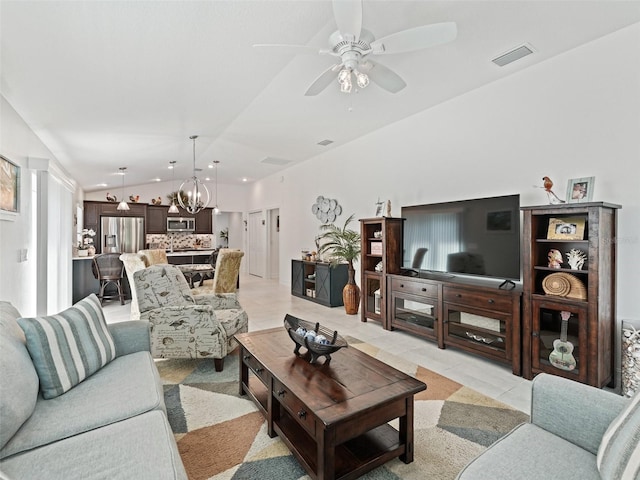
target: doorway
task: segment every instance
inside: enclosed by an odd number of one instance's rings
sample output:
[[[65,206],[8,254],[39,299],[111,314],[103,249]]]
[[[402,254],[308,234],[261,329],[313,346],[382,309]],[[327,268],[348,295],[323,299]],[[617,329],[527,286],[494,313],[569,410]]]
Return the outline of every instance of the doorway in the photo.
[[[249,212],[248,219],[248,246],[249,274],[264,278],[265,266],[265,246],[266,242],[265,227],[266,222],[261,211]]]

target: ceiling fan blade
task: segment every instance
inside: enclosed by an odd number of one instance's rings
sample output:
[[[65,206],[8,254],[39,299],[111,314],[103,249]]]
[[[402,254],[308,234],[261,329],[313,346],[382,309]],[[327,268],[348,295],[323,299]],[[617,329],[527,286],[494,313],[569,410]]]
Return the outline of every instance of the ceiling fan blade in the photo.
[[[277,50],[281,53],[298,54],[317,54],[326,53],[327,51],[323,49],[317,47],[302,45],[276,44],[254,44],[252,47],[261,49],[266,48]]]
[[[340,63],[333,65],[326,70],[318,77],[316,79],[307,90],[305,93],[305,96],[314,96],[318,94],[328,87],[336,78],[335,72],[341,65]]]
[[[353,41],[357,42],[359,39],[362,26],[362,0],[333,0],[333,9],[334,15],[338,29],[343,37],[353,37]]]
[[[442,23],[426,25],[405,30],[395,33],[374,41],[371,45],[374,54],[387,54],[408,52],[422,49],[446,43],[455,39],[457,35],[457,27],[455,22],[445,22]]]
[[[406,87],[406,82],[397,74],[385,66],[372,60],[368,59],[362,69],[367,73],[371,81],[375,83],[382,88],[392,93],[397,93]]]

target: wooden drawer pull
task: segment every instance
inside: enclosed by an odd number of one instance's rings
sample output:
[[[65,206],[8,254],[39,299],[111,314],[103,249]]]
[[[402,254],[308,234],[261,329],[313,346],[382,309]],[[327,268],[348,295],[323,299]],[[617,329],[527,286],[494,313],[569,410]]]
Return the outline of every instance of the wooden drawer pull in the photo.
[[[244,355],[243,357],[243,361],[244,359],[245,361],[250,359],[251,358],[250,355]]]
[[[488,302],[490,304],[494,304],[495,302],[495,300],[491,299],[489,299]]]
[[[426,292],[427,290],[427,289],[423,287],[422,289],[421,287],[421,291]]]
[[[304,419],[306,418],[307,412],[303,409],[298,412],[298,414],[299,418]]]
[[[256,373],[260,374],[261,373],[264,371],[264,368],[258,367],[255,369]]]
[[[278,396],[281,397],[285,395],[286,391],[281,389],[282,390],[278,390],[277,393]]]
[[[462,294],[457,294],[455,295],[457,298],[461,298],[462,296]]]

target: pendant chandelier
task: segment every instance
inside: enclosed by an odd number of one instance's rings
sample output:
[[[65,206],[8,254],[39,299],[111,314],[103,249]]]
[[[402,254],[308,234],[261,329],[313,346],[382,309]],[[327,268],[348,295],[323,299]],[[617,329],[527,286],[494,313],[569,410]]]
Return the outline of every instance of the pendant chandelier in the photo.
[[[217,200],[218,196],[218,164],[221,162],[217,160],[213,161],[213,162],[215,166],[215,205],[213,211],[216,216],[220,213],[220,209],[219,209]]]
[[[117,209],[119,211],[129,211],[130,209],[128,204],[125,200],[124,185],[124,181],[125,171],[128,167],[120,167],[119,169],[121,173],[120,174],[122,177],[122,193],[121,202],[118,204]]]
[[[181,207],[191,214],[197,214],[209,205],[210,195],[208,190],[202,181],[199,180],[196,175],[195,158],[195,141],[198,137],[194,135],[189,137],[193,142],[193,174],[192,178],[185,180],[181,185],[178,191],[178,201]],[[182,192],[186,193],[186,198],[183,198]]]
[[[170,208],[169,207],[168,213],[179,213],[178,206],[177,208],[176,201],[176,197],[179,196],[179,192],[176,192],[175,196],[173,196]],[[168,168],[172,169],[172,191],[174,191],[175,185],[175,165],[176,161],[174,160],[175,161],[170,161],[170,167]]]

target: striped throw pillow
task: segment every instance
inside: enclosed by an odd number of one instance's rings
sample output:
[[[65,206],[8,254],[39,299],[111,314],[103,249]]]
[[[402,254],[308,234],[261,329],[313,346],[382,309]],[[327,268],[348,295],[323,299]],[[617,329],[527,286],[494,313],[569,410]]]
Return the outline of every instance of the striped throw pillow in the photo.
[[[597,455],[597,466],[603,480],[637,480],[640,476],[640,392],[631,399],[629,404],[608,427],[600,444]]]
[[[54,398],[64,393],[97,371],[116,357],[115,346],[105,320],[100,302],[94,293],[57,315],[32,318],[21,318],[17,321],[25,333],[28,350],[39,378],[41,391],[45,399]]]

